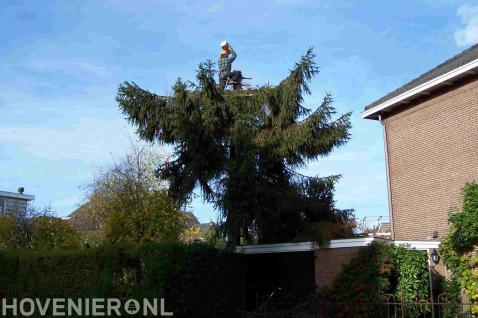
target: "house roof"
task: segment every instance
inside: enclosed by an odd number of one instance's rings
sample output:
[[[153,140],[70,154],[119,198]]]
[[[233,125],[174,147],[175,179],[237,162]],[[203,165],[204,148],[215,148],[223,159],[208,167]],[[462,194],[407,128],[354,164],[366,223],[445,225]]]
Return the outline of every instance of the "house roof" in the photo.
[[[211,229],[214,224],[215,223],[210,222],[208,223],[202,223],[197,225],[198,229],[199,227],[200,237],[204,238],[207,232]]]
[[[184,223],[185,221],[185,226],[190,227],[200,224],[196,216],[191,212],[185,211],[181,211],[185,217]]]
[[[36,198],[32,195],[30,195],[18,193],[4,191],[0,191],[0,198],[14,198],[29,201],[33,200]]]
[[[451,58],[439,65],[418,77],[377,100],[365,107],[361,117],[372,119],[376,119],[379,113],[385,109],[389,110],[393,107],[417,97],[429,94],[431,90],[436,89],[445,85],[449,85],[453,82],[467,75],[476,74],[478,69],[478,44],[477,44]]]
[[[80,232],[88,232],[100,229],[103,222],[97,217],[90,213],[90,205],[88,201],[80,206],[67,217],[63,219],[67,220],[71,224],[74,229]]]

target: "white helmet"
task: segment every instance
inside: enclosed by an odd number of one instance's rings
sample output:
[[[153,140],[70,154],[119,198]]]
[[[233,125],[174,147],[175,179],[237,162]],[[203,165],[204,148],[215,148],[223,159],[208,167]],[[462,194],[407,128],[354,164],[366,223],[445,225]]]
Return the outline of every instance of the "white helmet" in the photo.
[[[222,41],[220,44],[220,46],[221,48],[227,46],[229,43],[226,41]]]

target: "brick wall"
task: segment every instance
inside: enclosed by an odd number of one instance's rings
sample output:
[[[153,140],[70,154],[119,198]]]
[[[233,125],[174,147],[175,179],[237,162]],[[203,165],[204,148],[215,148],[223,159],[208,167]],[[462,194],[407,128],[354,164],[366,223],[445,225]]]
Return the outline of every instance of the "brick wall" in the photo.
[[[344,265],[346,265],[355,257],[356,257],[360,247],[353,247],[349,248],[328,248],[320,249],[316,251],[315,265],[316,285],[319,288],[323,287],[332,283],[337,274],[341,272]]]
[[[390,176],[391,199],[395,240],[422,240],[431,237],[434,231],[438,231],[439,238],[443,238],[447,231],[448,225],[447,219],[450,209],[461,209],[461,199],[460,192],[465,182],[478,181],[478,79],[450,91],[421,102],[402,112],[391,116],[384,120],[387,136]]]

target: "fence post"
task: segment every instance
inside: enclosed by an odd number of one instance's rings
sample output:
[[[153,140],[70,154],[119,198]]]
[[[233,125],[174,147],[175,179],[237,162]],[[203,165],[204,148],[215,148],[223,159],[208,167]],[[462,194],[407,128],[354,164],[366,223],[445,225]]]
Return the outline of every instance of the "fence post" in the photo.
[[[404,304],[402,295],[400,293],[400,298],[401,314],[401,318],[402,318],[406,317],[404,315],[404,310],[403,306]]]
[[[394,316],[395,318],[397,317],[396,300],[395,296],[392,294],[384,294],[384,298],[386,299],[387,313],[387,317],[390,318],[390,305],[393,305],[393,310]],[[390,301],[391,300],[393,301]]]

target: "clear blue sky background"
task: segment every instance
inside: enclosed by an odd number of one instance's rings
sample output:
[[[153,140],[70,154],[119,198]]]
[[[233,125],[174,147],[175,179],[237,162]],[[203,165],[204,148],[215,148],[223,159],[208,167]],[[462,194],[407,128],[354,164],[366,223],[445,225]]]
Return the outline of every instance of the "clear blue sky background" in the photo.
[[[321,72],[312,85],[313,95],[307,98],[306,106],[315,107],[326,92],[332,92],[338,112],[353,111],[352,140],[329,157],[311,163],[303,172],[310,175],[342,174],[343,178],[337,186],[336,199],[339,208],[355,208],[358,217],[388,214],[382,131],[379,123],[360,119],[360,113],[364,106],[457,53],[478,40],[478,6],[470,1],[312,1],[288,0],[266,1],[52,1],[4,1],[0,5],[0,190],[15,191],[20,184],[36,197],[36,205],[51,205],[60,216],[66,216],[85,200],[83,187],[89,182],[97,168],[110,162],[115,154],[122,153],[128,146],[128,136],[135,134],[118,109],[114,99],[118,84],[125,80],[134,81],[144,88],[164,94],[178,76],[193,80],[198,62],[218,57],[220,41],[229,40],[239,55],[233,67],[243,71],[255,84],[278,83],[308,47],[315,46]],[[202,222],[216,219],[216,212],[197,198],[190,207]]]

